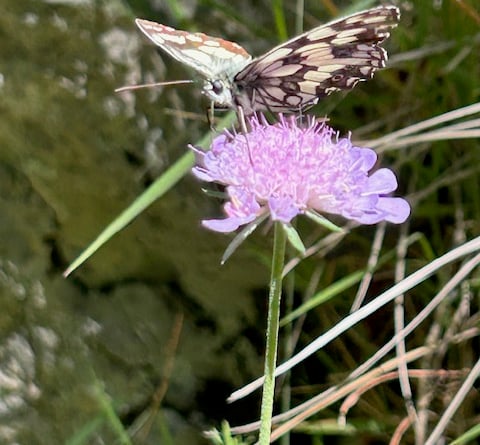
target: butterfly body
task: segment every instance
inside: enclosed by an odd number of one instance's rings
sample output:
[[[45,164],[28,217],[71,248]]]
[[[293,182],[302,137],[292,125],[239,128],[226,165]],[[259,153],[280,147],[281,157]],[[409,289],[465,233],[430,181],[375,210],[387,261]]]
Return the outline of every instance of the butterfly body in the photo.
[[[237,109],[241,107],[247,115],[259,110],[267,109],[274,112],[292,112],[302,110],[314,104],[321,98],[335,91],[351,89],[359,82],[371,78],[376,70],[384,67],[387,59],[386,51],[379,45],[389,36],[389,31],[396,26],[399,20],[399,9],[392,6],[384,6],[360,12],[318,27],[304,33],[274,48],[265,54],[253,60],[249,53],[238,44],[201,33],[191,33],[174,29],[167,26],[141,19],[136,19],[136,24],[147,37],[171,56],[200,73],[204,79],[203,93],[218,106]]]

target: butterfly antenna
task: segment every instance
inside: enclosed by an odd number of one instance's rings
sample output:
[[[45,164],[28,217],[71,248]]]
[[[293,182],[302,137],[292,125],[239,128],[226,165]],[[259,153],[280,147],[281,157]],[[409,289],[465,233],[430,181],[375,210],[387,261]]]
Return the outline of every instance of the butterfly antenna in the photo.
[[[134,85],[125,86],[115,89],[114,91],[118,93],[121,92],[134,90],[144,88],[149,88],[161,86],[165,86],[183,84],[190,84],[196,82],[193,80],[179,80],[175,81],[157,82],[154,83]]]

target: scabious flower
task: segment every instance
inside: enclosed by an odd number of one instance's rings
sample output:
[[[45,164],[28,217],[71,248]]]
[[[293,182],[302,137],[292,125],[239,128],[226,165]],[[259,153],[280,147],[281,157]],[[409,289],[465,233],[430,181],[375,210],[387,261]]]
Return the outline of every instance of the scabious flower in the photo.
[[[203,226],[219,232],[231,232],[268,212],[272,220],[289,223],[296,215],[311,212],[337,214],[364,224],[373,224],[384,220],[395,223],[403,223],[410,214],[410,206],[403,198],[385,196],[397,188],[397,181],[392,171],[384,167],[368,174],[378,159],[376,153],[371,149],[354,146],[349,137],[340,138],[332,128],[307,117],[305,125],[299,125],[296,116],[285,117],[281,115],[278,123],[270,124],[263,118],[253,117],[250,121],[250,130],[247,134],[226,132],[213,140],[210,151],[206,152],[194,149],[197,155],[197,165],[192,172],[200,179],[225,185],[229,199],[223,207],[228,218],[203,221]]]

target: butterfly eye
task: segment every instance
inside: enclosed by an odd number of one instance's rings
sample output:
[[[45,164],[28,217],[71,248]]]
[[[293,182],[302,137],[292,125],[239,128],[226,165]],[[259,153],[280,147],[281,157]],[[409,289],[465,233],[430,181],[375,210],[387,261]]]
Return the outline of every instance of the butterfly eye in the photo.
[[[219,95],[223,92],[223,88],[224,88],[222,83],[220,80],[216,80],[211,83],[213,92],[218,95]]]

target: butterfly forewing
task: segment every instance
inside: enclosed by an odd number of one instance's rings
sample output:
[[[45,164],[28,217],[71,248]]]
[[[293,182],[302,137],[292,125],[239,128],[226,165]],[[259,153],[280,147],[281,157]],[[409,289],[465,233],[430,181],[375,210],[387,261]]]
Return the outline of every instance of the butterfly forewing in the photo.
[[[154,43],[178,61],[193,68],[205,78],[204,93],[211,97],[213,101],[220,105],[232,108],[235,106],[232,95],[232,81],[234,76],[251,61],[251,56],[239,45],[233,42],[199,33],[192,33],[175,29],[158,23],[136,18],[136,24],[145,35]]]
[[[234,82],[238,89],[236,100],[247,112],[264,108],[277,112],[299,110],[316,103],[318,99],[335,91],[353,88],[358,82],[371,78],[376,70],[385,66],[387,52],[378,45],[389,36],[389,31],[396,26],[399,20],[399,9],[392,6],[387,6],[364,11],[315,28],[274,48],[251,63],[235,77]]]
[[[389,31],[397,25],[399,20],[399,9],[393,6],[386,6],[363,11],[313,29],[274,48],[262,56],[252,61],[250,55],[238,44],[201,33],[190,33],[138,18],[136,24],[148,38],[174,58],[198,71],[205,79],[203,91],[215,104],[232,108],[241,108],[246,115],[262,109],[278,112],[298,111],[314,104],[318,99],[335,91],[353,88],[358,82],[371,78],[376,70],[385,66],[387,53],[379,44],[389,36]]]

